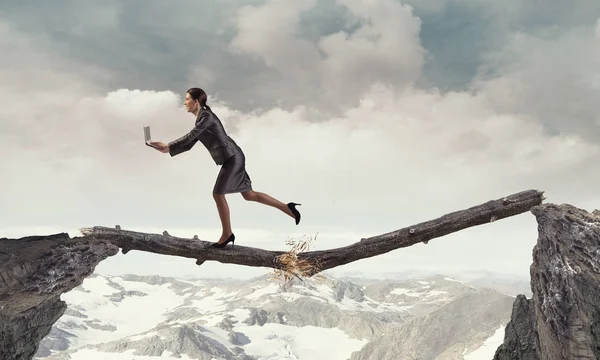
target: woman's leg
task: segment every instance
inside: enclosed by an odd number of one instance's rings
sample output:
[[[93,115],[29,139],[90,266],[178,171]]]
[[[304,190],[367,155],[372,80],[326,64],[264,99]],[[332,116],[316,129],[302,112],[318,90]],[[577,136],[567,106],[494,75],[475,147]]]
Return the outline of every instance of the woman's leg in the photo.
[[[267,205],[274,207],[280,210],[294,219],[295,216],[287,205],[265,193],[259,192],[252,190],[244,192],[241,193],[244,199],[248,201],[255,201]]]
[[[218,242],[221,243],[225,241],[232,233],[230,218],[230,212],[227,201],[224,194],[213,193],[213,197],[215,201],[219,215],[222,226],[222,234]]]

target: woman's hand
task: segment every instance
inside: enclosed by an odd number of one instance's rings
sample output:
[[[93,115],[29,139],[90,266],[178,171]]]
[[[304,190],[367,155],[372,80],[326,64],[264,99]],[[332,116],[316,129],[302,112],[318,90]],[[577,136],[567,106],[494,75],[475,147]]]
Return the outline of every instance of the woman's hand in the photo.
[[[169,152],[169,148],[168,145],[161,142],[156,141],[154,142],[150,142],[150,145],[159,151],[164,153],[168,153]]]

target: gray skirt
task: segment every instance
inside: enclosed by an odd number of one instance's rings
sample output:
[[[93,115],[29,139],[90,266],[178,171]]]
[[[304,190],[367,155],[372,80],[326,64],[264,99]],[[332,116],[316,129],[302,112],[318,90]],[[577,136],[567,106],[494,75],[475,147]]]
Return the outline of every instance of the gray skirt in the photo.
[[[225,161],[220,170],[213,189],[213,193],[220,194],[226,194],[243,192],[252,190],[251,180],[245,168],[245,157],[243,152],[237,152],[236,154]]]

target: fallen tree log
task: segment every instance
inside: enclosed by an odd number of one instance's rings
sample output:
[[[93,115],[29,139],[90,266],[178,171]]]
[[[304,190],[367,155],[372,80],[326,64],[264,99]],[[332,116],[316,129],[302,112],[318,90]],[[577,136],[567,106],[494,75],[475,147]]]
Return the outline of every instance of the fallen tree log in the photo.
[[[81,231],[87,241],[104,241],[120,247],[125,255],[131,249],[159,254],[197,259],[198,266],[206,261],[211,261],[255,267],[264,267],[288,271],[298,275],[310,277],[322,271],[363,259],[383,254],[393,250],[423,242],[471,227],[480,225],[527,212],[533,207],[542,203],[544,199],[542,190],[527,190],[465,209],[446,214],[438,218],[384,234],[366,238],[347,246],[328,250],[301,252],[292,256],[289,252],[267,250],[244,246],[227,247],[223,249],[215,249],[210,246],[211,242],[201,240],[196,235],[193,239],[171,236],[165,231],[162,235],[146,233],[107,227],[97,226],[90,228],[82,228]]]

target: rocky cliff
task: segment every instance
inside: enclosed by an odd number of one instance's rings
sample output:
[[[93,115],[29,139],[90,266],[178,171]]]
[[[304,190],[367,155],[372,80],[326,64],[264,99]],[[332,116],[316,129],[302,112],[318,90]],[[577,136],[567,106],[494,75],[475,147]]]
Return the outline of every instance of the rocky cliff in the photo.
[[[537,218],[539,238],[533,250],[533,262],[530,269],[531,278],[532,298],[528,299],[521,295],[517,297],[514,303],[511,319],[506,328],[504,342],[497,351],[493,360],[555,360],[600,359],[600,211],[589,212],[569,205],[546,204],[534,207],[531,211]]]
[[[50,332],[52,326],[63,314],[67,305],[60,299],[60,295],[80,285],[85,277],[93,273],[95,266],[104,259],[119,252],[117,247],[103,242],[90,242],[84,239],[72,239],[65,233],[49,236],[35,236],[18,239],[0,239],[0,359],[7,360],[31,359],[37,351],[41,340]]]

